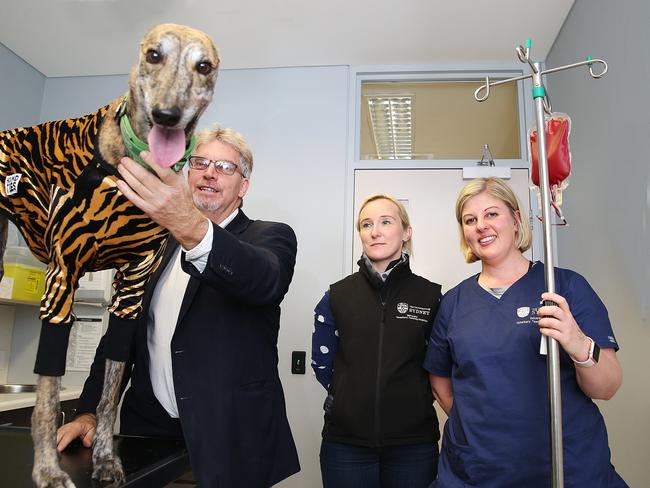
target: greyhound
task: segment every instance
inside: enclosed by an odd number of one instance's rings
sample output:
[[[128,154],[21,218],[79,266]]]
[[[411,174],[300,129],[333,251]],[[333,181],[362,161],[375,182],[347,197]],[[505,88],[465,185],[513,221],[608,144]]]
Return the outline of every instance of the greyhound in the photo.
[[[75,487],[68,475],[59,467],[56,448],[56,421],[59,411],[59,394],[70,328],[74,318],[72,307],[74,293],[84,272],[115,268],[116,272],[106,343],[107,360],[102,395],[97,410],[97,426],[93,448],[93,478],[101,481],[122,482],[125,476],[120,460],[113,454],[113,432],[121,382],[146,282],[157,267],[163,254],[167,231],[153,222],[116,190],[117,164],[127,154],[146,166],[139,156],[140,151],[148,147],[158,165],[179,170],[193,148],[194,132],[199,118],[212,99],[220,59],[216,47],[206,34],[186,26],[162,24],[150,30],[141,42],[139,60],[130,73],[127,94],[90,115],[0,133],[0,211],[5,217],[0,218],[0,250],[6,243],[6,216],[14,221],[35,256],[48,265],[45,293],[41,305],[42,325],[35,370],[38,375],[37,396],[32,418],[32,435],[34,446],[33,480],[38,487]]]

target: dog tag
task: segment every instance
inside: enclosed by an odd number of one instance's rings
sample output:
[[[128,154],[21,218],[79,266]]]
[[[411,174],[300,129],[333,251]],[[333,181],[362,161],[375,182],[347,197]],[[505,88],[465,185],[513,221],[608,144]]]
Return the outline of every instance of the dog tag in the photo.
[[[19,173],[15,173],[17,174],[12,174],[7,176],[5,180],[5,186],[6,196],[10,196],[18,192],[18,184],[22,176],[23,175]]]

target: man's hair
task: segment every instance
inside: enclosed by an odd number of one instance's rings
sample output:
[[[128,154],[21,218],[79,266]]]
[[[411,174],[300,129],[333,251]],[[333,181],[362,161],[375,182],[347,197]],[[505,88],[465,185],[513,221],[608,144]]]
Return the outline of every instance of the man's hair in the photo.
[[[252,152],[247,142],[241,134],[232,129],[223,127],[217,123],[197,133],[196,139],[196,147],[202,144],[206,144],[216,140],[229,145],[240,155],[239,167],[242,175],[246,178],[250,178],[253,167],[253,157]]]
[[[522,209],[516,196],[508,184],[504,181],[495,177],[488,178],[478,178],[467,183],[460,193],[457,199],[455,208],[456,218],[458,223],[460,236],[460,249],[467,263],[472,263],[479,259],[472,251],[465,239],[463,229],[462,214],[463,208],[469,199],[479,194],[484,193],[500,200],[507,206],[516,222],[518,223],[514,245],[522,252],[526,251],[530,248],[532,239],[530,227],[527,221],[525,213]]]
[[[406,230],[410,225],[410,221],[408,213],[404,205],[398,200],[392,196],[387,194],[371,194],[365,198],[359,210],[357,218],[356,226],[358,233],[360,230],[360,217],[363,210],[368,204],[374,201],[383,199],[391,202],[396,205],[403,229]],[[412,238],[403,243],[403,251],[410,255],[412,254]]]

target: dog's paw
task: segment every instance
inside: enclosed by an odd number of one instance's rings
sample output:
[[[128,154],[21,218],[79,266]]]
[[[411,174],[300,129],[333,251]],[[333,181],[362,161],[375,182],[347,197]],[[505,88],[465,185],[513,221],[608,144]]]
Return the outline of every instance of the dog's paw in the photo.
[[[113,456],[93,460],[93,469],[92,478],[102,482],[110,482],[121,483],[125,478],[125,474],[120,459]]]
[[[55,467],[47,467],[43,466],[39,467],[35,466],[32,472],[32,478],[36,487],[39,488],[75,488],[74,484],[66,473],[57,466]]]

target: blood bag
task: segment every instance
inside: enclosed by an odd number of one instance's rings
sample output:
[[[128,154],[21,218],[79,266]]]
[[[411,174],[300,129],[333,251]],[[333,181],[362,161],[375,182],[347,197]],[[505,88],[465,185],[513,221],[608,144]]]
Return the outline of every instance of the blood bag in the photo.
[[[565,113],[553,113],[545,118],[546,131],[546,141],[549,182],[552,204],[559,216],[563,218],[559,209],[562,203],[562,192],[568,185],[568,178],[571,172],[571,156],[569,140],[571,125],[571,118]],[[532,166],[532,183],[539,188],[538,136],[536,126],[529,131],[529,148]]]

